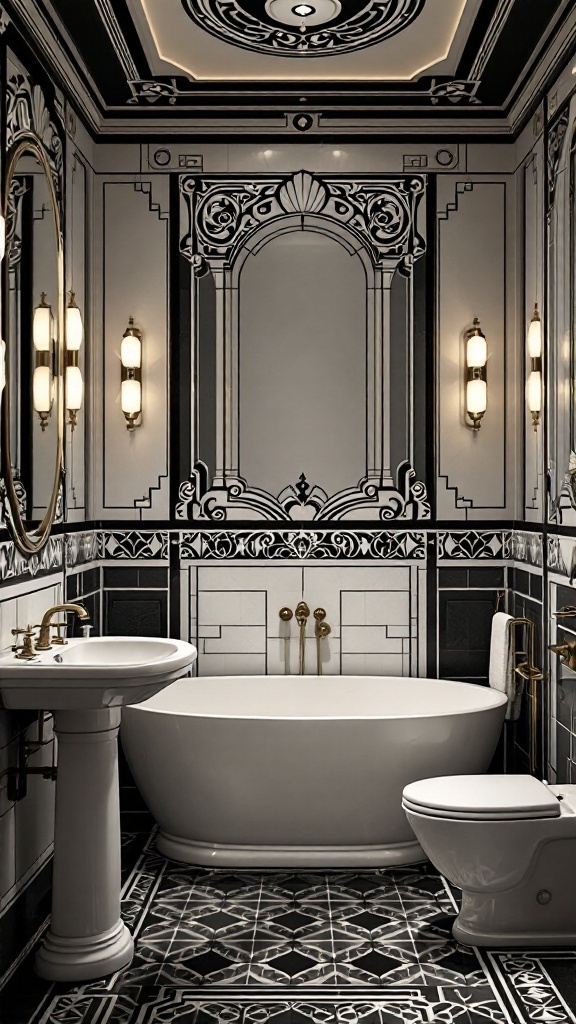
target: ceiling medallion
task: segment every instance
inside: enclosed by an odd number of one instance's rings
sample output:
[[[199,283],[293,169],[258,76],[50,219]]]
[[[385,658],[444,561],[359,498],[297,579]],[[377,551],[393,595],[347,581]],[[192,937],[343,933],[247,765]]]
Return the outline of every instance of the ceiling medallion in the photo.
[[[337,0],[314,0],[310,2],[294,0],[181,0],[185,11],[194,22],[208,32],[227,43],[264,54],[286,57],[328,56],[352,52],[379,43],[401,31],[413,22],[423,10],[426,0],[346,0],[345,4]]]

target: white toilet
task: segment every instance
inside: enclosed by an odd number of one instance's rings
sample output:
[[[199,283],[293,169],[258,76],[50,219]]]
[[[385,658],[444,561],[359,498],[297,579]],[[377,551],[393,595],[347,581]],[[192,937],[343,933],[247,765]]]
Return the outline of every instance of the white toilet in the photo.
[[[576,944],[576,785],[549,786],[528,775],[468,775],[425,779],[410,784],[404,789],[402,804],[414,833],[430,860],[449,881],[462,890],[462,908],[453,926],[453,936],[463,943],[478,946],[551,946]]]

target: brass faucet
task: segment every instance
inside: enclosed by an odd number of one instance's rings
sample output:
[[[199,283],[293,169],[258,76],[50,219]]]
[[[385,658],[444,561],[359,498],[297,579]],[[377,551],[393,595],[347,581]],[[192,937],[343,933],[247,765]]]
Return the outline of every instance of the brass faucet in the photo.
[[[550,644],[548,649],[552,652],[561,656],[561,663],[569,668],[573,671],[576,671],[576,640],[572,640],[559,644]]]
[[[51,638],[51,625],[63,625],[61,624],[53,624],[52,619],[53,615],[62,611],[68,611],[76,613],[80,619],[88,619],[89,615],[85,608],[81,605],[70,603],[65,603],[49,608],[46,612],[39,627],[40,631],[39,638],[35,648],[39,651],[43,651],[51,649],[52,645]],[[65,638],[60,637],[53,642],[66,643]]]
[[[21,646],[15,643],[12,648],[15,653],[16,658],[22,660],[27,660],[35,657],[37,653],[34,643],[35,638],[32,625],[28,625],[26,629],[13,628],[11,631],[13,636],[17,637],[18,635],[23,634],[23,642]]]

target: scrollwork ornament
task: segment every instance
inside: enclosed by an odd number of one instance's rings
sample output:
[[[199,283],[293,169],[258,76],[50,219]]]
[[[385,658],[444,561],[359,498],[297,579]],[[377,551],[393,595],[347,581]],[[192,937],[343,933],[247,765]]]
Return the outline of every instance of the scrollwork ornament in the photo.
[[[20,72],[9,77],[7,84],[6,137],[7,148],[10,149],[18,143],[21,137],[31,134],[36,137],[46,156],[51,173],[58,203],[62,215],[63,177],[63,147],[59,132],[51,119],[42,89],[37,85],[33,85],[27,76]]]
[[[342,5],[342,14],[329,23],[303,29],[278,22],[268,18],[263,5],[262,13],[257,12],[244,0],[182,0],[185,11],[196,24],[214,36],[236,46],[261,53],[280,57],[309,58],[348,53],[377,44],[403,30],[413,23],[424,7],[425,0],[367,0],[363,3],[346,3]]]
[[[320,177],[306,170],[291,175],[242,181],[237,178],[207,178],[195,175],[184,175],[180,180],[181,191],[188,204],[190,223],[189,231],[181,243],[181,253],[191,260],[197,257],[231,262],[253,233],[268,223],[293,214],[311,218],[312,223],[325,218],[330,225],[345,228],[367,249],[375,265],[392,264],[408,275],[414,263],[425,251],[425,243],[417,228],[417,210],[424,191],[424,180],[417,176],[360,179],[328,175]]]

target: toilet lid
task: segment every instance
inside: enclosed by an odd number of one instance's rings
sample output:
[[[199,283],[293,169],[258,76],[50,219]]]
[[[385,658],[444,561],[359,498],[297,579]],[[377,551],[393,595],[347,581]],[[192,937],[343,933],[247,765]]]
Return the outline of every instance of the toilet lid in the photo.
[[[433,816],[473,820],[490,819],[502,819],[507,820],[533,818],[556,817],[560,815],[560,804],[558,798],[546,785],[529,775],[463,775],[425,779],[412,783],[405,787],[403,794],[403,805],[405,809]]]

